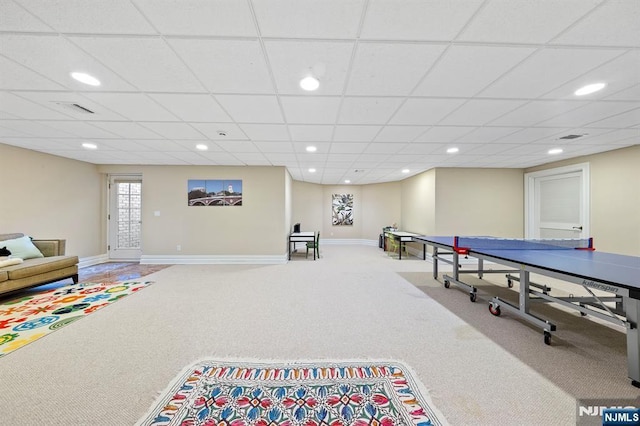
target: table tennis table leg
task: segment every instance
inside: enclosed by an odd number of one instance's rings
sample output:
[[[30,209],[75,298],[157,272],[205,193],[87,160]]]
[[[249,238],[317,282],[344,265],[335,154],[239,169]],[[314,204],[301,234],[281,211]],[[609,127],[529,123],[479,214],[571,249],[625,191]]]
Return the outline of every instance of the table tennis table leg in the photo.
[[[632,386],[640,387],[640,331],[638,328],[640,317],[640,300],[629,297],[624,297],[624,306],[626,317],[628,323],[627,332],[627,348],[628,376],[632,380]]]
[[[433,249],[432,257],[433,261],[433,278],[437,280],[438,274],[438,247],[434,246]]]

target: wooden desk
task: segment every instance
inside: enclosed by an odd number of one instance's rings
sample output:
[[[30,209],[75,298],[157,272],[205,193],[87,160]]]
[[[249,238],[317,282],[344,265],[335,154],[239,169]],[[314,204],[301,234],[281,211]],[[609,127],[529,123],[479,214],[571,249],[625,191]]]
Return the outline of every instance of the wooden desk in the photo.
[[[298,242],[304,242],[306,243],[311,242],[315,242],[316,233],[312,231],[304,231],[306,232],[291,233],[289,236],[288,259],[291,260],[291,244]],[[316,251],[314,248],[314,260],[316,260]]]

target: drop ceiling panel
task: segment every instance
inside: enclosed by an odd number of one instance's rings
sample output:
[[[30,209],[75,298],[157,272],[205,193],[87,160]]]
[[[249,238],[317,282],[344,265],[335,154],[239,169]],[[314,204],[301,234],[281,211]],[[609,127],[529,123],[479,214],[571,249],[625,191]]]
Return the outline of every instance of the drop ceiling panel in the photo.
[[[255,40],[226,40],[173,38],[166,40],[209,91],[216,93],[274,93],[274,89],[259,42]]]
[[[293,142],[292,145],[297,153],[299,153],[299,159],[308,159],[312,158],[314,161],[318,161],[318,159],[324,161],[325,157],[325,154],[329,152],[332,144],[331,142],[314,142],[313,144],[317,149],[317,151],[311,153],[306,151],[306,149],[310,144],[306,142]]]
[[[367,148],[366,152],[372,154],[393,154],[398,152],[405,148],[408,144],[408,142],[384,143],[372,142]]]
[[[48,126],[43,125],[39,123],[25,120],[1,120],[0,124],[3,128],[11,130],[8,132],[4,132],[0,133],[0,136],[14,136],[23,135],[50,138],[64,138],[75,137],[72,134],[58,130]]]
[[[202,91],[203,87],[194,77],[190,71],[161,37],[148,38],[121,37],[70,37],[71,41],[82,48],[134,86],[140,90],[149,91],[180,92],[193,92]],[[132,61],[131,57],[137,57],[137,61]]]
[[[37,73],[58,83],[70,89],[81,91],[100,91],[101,89],[129,91],[134,90],[132,86],[116,74],[104,66],[95,59],[62,37],[49,35],[22,35],[2,34],[0,38],[0,54],[5,56]],[[85,85],[73,79],[69,74],[75,71],[82,71],[98,77],[102,84],[99,88]]]
[[[537,125],[544,126],[549,126],[578,127],[586,124],[593,123],[602,119],[628,111],[638,107],[638,103],[632,102],[608,101],[595,101],[583,107],[571,111],[540,123]],[[596,125],[595,127],[600,127]]]
[[[399,153],[404,154],[426,155],[435,153],[436,154],[443,154],[446,150],[446,144],[430,143],[423,143],[413,142],[404,147]]]
[[[232,1],[218,1],[214,2],[202,1],[174,1],[136,0],[135,3],[151,23],[162,33],[174,35],[232,36],[245,37],[256,37],[256,32],[248,2],[244,0]]]
[[[360,142],[369,142],[373,140],[383,126],[338,125],[335,128],[333,139],[335,141]]]
[[[521,130],[521,128],[515,127],[481,127],[466,134],[455,140],[456,143],[460,144],[484,144],[495,141]]]
[[[344,97],[338,121],[341,124],[385,124],[403,102],[402,98],[362,97]]]
[[[640,9],[640,3],[636,0],[613,0],[604,3],[551,42],[553,43],[575,45],[602,46],[640,46]]]
[[[96,141],[95,142],[98,146],[100,150],[114,150],[119,151],[123,154],[127,155],[129,151],[143,151],[149,148],[147,146],[132,140],[104,140]]]
[[[184,151],[194,149],[190,147],[186,147],[182,144],[174,141],[168,140],[163,140],[160,139],[156,140],[142,140],[138,141],[141,146],[142,144],[145,148],[140,151],[152,151],[150,152],[159,151],[169,152],[180,151]]]
[[[37,90],[56,90],[63,89],[63,86],[40,74],[7,58],[0,56],[0,85],[0,89]]]
[[[560,101],[532,101],[492,121],[490,124],[500,126],[530,126],[543,121],[565,113],[572,110],[585,106],[588,101]]]
[[[247,137],[238,126],[232,123],[190,123],[194,128],[203,134],[209,139],[218,141],[231,140],[247,140]]]
[[[43,92],[21,91],[16,93],[21,97],[37,103],[43,107],[52,109],[65,115],[65,120],[76,119],[86,121],[124,120],[124,117],[94,102],[82,95],[71,92],[63,92],[59,91],[51,92]],[[94,113],[88,113],[70,106],[72,104],[76,104],[93,112]]]
[[[331,140],[334,127],[333,125],[289,125],[289,129],[293,141],[316,141]]]
[[[368,3],[366,19],[361,32],[362,39],[409,40],[449,40],[454,38],[473,15],[481,4],[482,0],[467,0],[463,2],[454,2],[447,0],[441,0],[425,2],[416,1],[406,2],[399,2],[395,0],[373,0]]]
[[[253,7],[262,36],[267,37],[312,38],[354,38],[357,34],[364,4],[364,0],[328,0],[318,1],[280,0],[276,2],[269,0],[252,0]]]
[[[414,124],[429,125],[438,123],[446,116],[457,108],[464,104],[465,100],[461,99],[438,99],[416,98],[410,98],[402,105],[394,116],[390,121],[391,124]]]
[[[370,43],[360,43],[357,48],[347,89],[347,95],[388,95],[393,96],[408,95],[414,88],[444,50],[446,45],[410,43]]]
[[[287,153],[291,151],[292,147],[292,142],[275,142],[267,141],[263,142],[263,141],[258,142],[254,142],[259,150],[264,153]]]
[[[568,26],[572,24],[603,0],[571,0],[559,1],[498,0],[487,2],[457,39],[463,41],[495,42],[506,43],[544,43],[555,37]]]
[[[269,141],[287,141],[290,139],[286,124],[240,124],[239,126],[250,139],[256,141],[256,140]]]
[[[179,119],[146,95],[137,93],[89,93],[84,95],[91,100],[113,111],[130,120],[137,121],[178,121]]]
[[[16,0],[26,9],[46,22],[58,32],[68,33],[155,34],[155,30],[138,10],[130,0],[111,0],[104,2],[89,2],[81,0],[65,0],[64,5],[57,1],[39,0]],[[68,12],[73,9],[73,13]]]
[[[473,131],[476,127],[452,126],[435,126],[430,128],[424,133],[414,140],[415,142],[436,143],[454,141],[463,135]]]
[[[288,123],[331,124],[335,123],[337,116],[340,103],[340,98],[334,97],[280,97],[286,119]]]
[[[300,41],[272,41],[266,40],[265,47],[279,94],[308,94],[301,88],[299,83],[301,79],[310,75],[316,77],[320,82],[320,86],[314,95],[341,95],[344,89],[348,70],[355,43],[351,41],[346,42]]]
[[[81,138],[114,138],[116,135],[100,128],[96,127],[91,124],[78,121],[40,121],[34,123],[39,123],[45,126],[50,127]]]
[[[495,142],[498,143],[514,143],[527,144],[539,140],[544,139],[548,140],[558,137],[569,134],[571,133],[569,128],[562,128],[556,127],[544,128],[527,128],[512,134],[506,136]]]
[[[601,65],[624,53],[624,50],[612,49],[586,49],[546,48],[535,53],[507,74],[479,94],[485,97],[520,98],[537,98],[567,83],[592,69]]]
[[[25,119],[53,119],[68,120],[72,118],[68,115],[64,114],[54,110],[55,105],[51,105],[51,109],[46,107],[22,98],[13,94],[6,92],[0,92],[0,111],[5,112],[17,117]]]
[[[631,100],[640,101],[640,84],[637,85],[625,90],[623,90],[605,98],[608,100]]]
[[[385,126],[378,134],[375,139],[376,142],[411,142],[428,129],[426,126]]]
[[[413,93],[418,96],[473,96],[492,83],[535,51],[534,47],[478,46],[455,45],[446,50],[445,54]]]
[[[200,140],[205,138],[205,136],[186,123],[170,122],[141,122],[140,124],[143,126],[167,139],[193,139]]]
[[[284,122],[276,96],[266,95],[261,96],[243,95],[217,95],[216,98],[221,105],[236,123],[282,123]]]
[[[150,94],[149,96],[166,109],[182,120],[189,122],[208,122],[212,121],[219,122],[232,121],[230,117],[210,95],[206,94]]]
[[[39,32],[43,32],[52,31],[53,29],[37,18],[13,1],[4,1],[0,3],[0,31],[16,31]]]
[[[156,139],[160,137],[157,133],[153,132],[137,123],[131,122],[91,122],[95,126],[101,128],[120,137],[134,140],[137,139]]]
[[[612,116],[611,117],[589,123],[586,127],[601,127],[612,128],[631,127],[635,125],[640,124],[640,108],[638,108],[633,110]]]
[[[363,153],[368,145],[367,143],[347,142],[335,142],[331,144],[330,154],[342,154],[347,153],[351,154],[356,153],[354,154],[359,154]]]
[[[252,166],[260,166],[262,165],[267,166],[272,164],[262,153],[250,152],[252,153],[236,153],[234,154],[237,159],[247,165]]]
[[[439,122],[439,124],[446,125],[483,125],[490,122],[524,104],[524,101],[508,100],[496,100],[472,99]]]

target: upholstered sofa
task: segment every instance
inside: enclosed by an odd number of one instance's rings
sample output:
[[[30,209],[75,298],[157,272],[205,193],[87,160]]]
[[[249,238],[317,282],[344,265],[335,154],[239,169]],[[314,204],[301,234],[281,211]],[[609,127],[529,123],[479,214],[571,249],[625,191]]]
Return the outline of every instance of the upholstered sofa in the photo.
[[[78,256],[65,256],[66,240],[62,239],[31,239],[31,241],[43,257],[28,258],[17,264],[0,267],[0,298],[4,294],[27,288],[49,283],[72,277],[74,283],[78,283]],[[15,233],[13,234],[0,234],[0,248],[6,246],[9,241],[24,238],[23,234]]]

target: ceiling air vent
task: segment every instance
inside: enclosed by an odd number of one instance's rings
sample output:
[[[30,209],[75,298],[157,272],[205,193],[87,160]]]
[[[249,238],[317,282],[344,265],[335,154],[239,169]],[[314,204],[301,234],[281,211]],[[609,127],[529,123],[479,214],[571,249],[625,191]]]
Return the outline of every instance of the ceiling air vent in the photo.
[[[558,138],[562,140],[566,140],[575,139],[584,136],[583,134],[578,135],[574,134],[571,134]]]
[[[60,106],[64,108],[72,111],[76,113],[87,114],[94,114],[94,112],[87,108],[77,103],[69,102],[57,102],[57,101],[53,103],[55,103]]]

